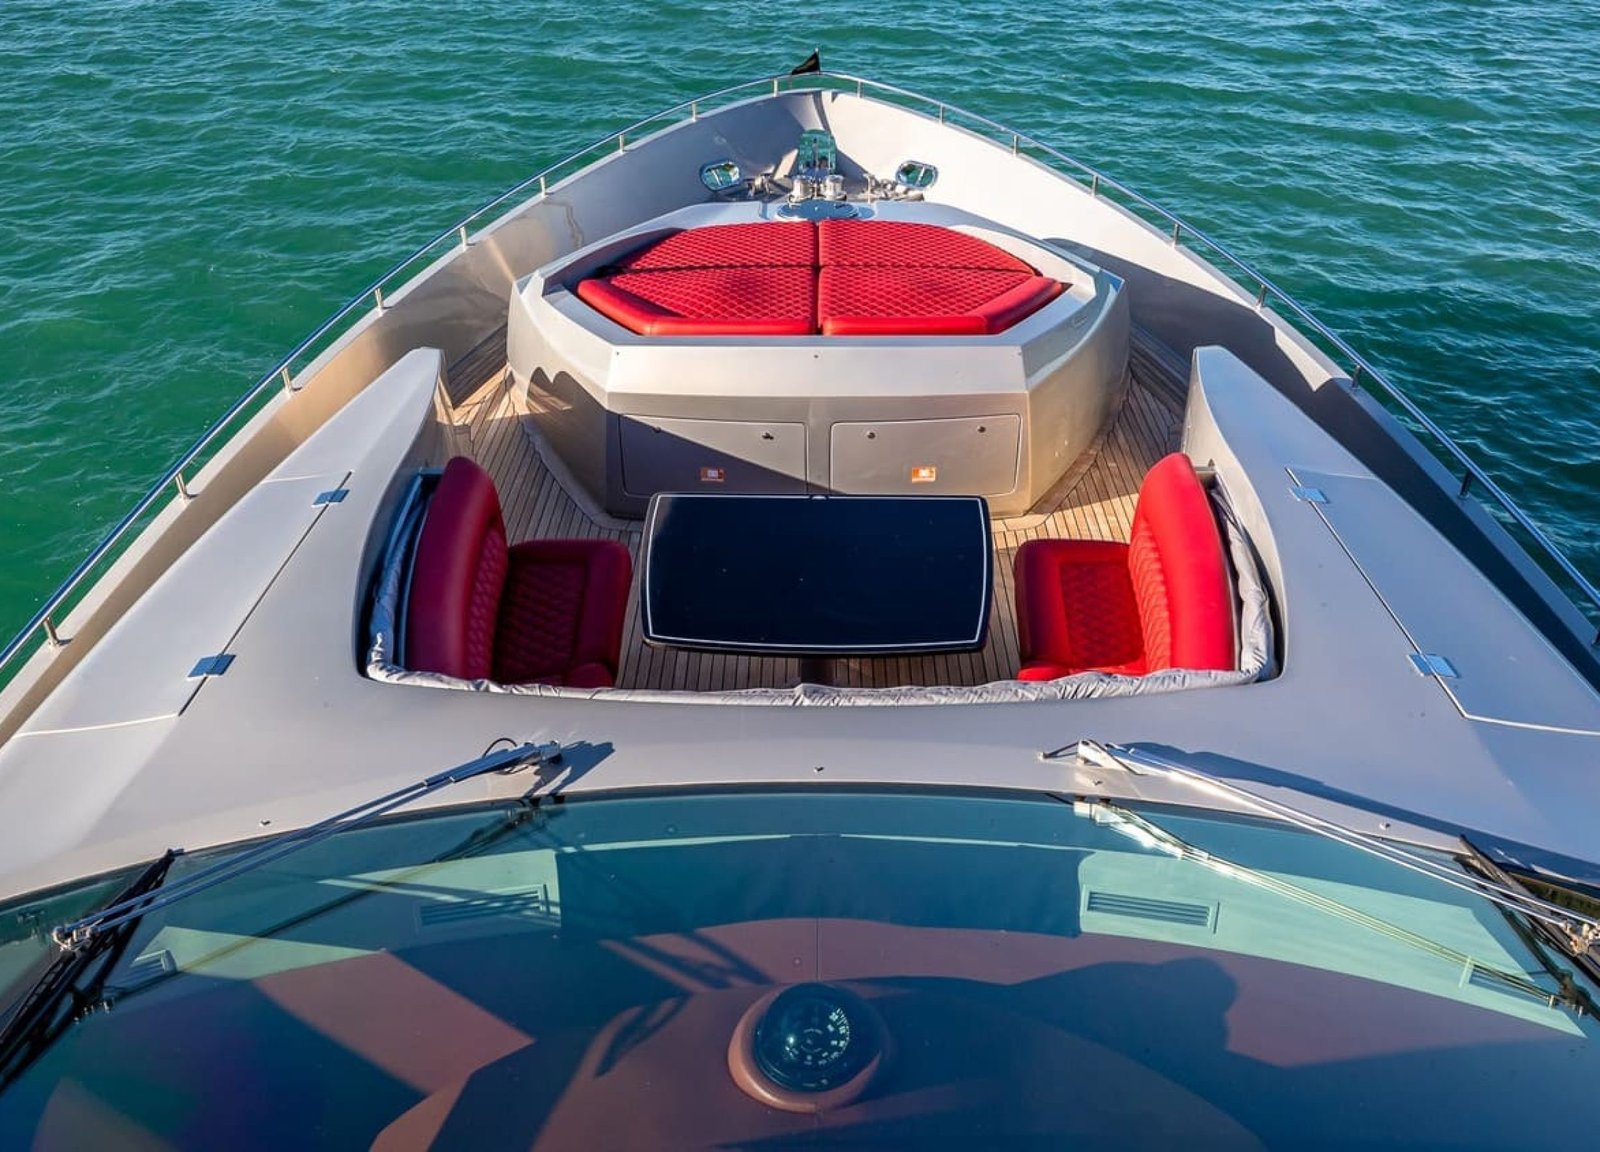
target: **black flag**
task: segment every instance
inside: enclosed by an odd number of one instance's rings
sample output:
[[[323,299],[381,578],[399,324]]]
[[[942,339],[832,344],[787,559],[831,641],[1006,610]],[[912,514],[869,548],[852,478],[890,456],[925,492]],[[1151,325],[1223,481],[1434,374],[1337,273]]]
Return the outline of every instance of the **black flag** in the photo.
[[[802,63],[792,69],[790,75],[800,75],[816,73],[820,73],[822,69],[818,50],[814,50]]]

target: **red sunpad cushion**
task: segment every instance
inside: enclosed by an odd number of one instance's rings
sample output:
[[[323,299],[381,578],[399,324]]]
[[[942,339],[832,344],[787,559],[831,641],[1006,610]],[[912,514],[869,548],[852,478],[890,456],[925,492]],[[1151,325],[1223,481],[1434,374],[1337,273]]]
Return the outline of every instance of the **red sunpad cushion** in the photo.
[[[1061,291],[1059,282],[1022,272],[956,268],[919,268],[823,267],[818,281],[818,315],[824,335],[968,334],[977,335],[1002,331],[1039,307]]]
[[[821,221],[818,234],[819,263],[823,266],[925,267],[985,269],[1033,274],[1035,270],[1025,262],[982,239],[939,226],[904,221],[848,220]]]
[[[810,266],[679,269],[621,273],[608,277],[586,279],[578,284],[578,296],[607,317],[637,333],[647,335],[806,335],[815,331],[815,284]]]
[[[617,261],[619,267],[628,271],[728,267],[789,266],[812,268],[817,263],[817,242],[814,226],[808,221],[711,225],[678,232],[651,243]]]

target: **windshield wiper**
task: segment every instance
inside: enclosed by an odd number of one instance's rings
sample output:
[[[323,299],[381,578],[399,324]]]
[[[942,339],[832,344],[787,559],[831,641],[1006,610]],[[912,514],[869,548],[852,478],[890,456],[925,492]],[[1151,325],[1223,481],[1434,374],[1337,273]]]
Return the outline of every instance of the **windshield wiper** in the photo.
[[[529,767],[557,762],[563,750],[558,743],[536,744],[530,742],[494,751],[344,811],[315,824],[282,834],[253,849],[248,849],[195,872],[173,885],[123,897],[98,911],[54,929],[51,934],[57,945],[71,953],[91,947],[98,938],[154,910],[158,910],[334,835],[359,826],[449,785],[491,773],[509,774]]]
[[[1269,873],[1201,848],[1140,813],[1102,799],[1072,800],[1075,812],[1146,847],[1198,865],[1234,881],[1260,888],[1459,966],[1467,973],[1481,973],[1502,987],[1510,988],[1552,1006],[1562,1002],[1583,1012],[1593,1011],[1591,1004],[1564,985],[1560,991],[1551,991],[1528,978],[1528,974],[1496,966],[1451,946]]]
[[[127,919],[114,929],[95,936],[83,948],[59,954],[24,998],[0,1032],[0,1093],[6,1089],[42,1056],[62,1033],[98,1007],[106,981],[118,963],[137,927],[137,919]],[[179,852],[171,849],[145,869],[113,902],[111,906],[137,901],[158,889]]]
[[[107,1006],[104,990],[144,916],[329,837],[361,825],[449,785],[491,773],[510,773],[559,761],[562,745],[528,743],[493,751],[304,828],[287,832],[196,872],[169,886],[162,885],[171,865],[183,850],[170,849],[109,903],[93,913],[53,929],[50,936],[62,950],[18,1006],[0,1032],[0,1093],[26,1072],[74,1024],[98,1008]]]
[[[1222,796],[1233,802],[1471,893],[1550,928],[1574,957],[1600,955],[1600,920],[1537,897],[1492,868],[1475,874],[1458,870],[1372,834],[1346,826],[1276,800],[1270,799],[1202,770],[1148,752],[1114,744],[1084,740],[1044,754],[1045,760],[1075,758],[1092,765],[1173,781],[1206,793]],[[1463,837],[1457,837],[1462,849],[1476,860],[1487,862],[1487,858]]]

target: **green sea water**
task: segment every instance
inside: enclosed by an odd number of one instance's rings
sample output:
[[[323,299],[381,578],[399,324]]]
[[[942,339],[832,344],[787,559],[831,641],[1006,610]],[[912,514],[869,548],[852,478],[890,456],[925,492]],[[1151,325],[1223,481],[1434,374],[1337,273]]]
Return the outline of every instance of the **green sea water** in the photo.
[[[1600,3],[1386,0],[1263,6],[1196,0],[839,4],[453,2],[409,5],[271,0],[0,0],[0,632],[7,636],[192,438],[286,350],[393,261],[532,170],[647,113],[732,82],[784,69],[818,46],[828,67],[904,85],[1012,124],[1127,181],[1251,260],[1387,371],[1489,468],[1593,579],[1600,576],[1594,513],[1600,470]]]

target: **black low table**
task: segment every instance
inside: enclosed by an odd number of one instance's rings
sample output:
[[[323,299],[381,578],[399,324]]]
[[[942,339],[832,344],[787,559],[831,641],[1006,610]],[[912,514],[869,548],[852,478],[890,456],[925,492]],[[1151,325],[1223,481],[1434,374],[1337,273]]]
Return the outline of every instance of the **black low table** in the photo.
[[[645,522],[642,568],[642,631],[647,643],[715,652],[804,657],[860,656],[975,651],[985,644],[992,584],[992,556],[987,505],[981,497],[662,494],[652,497]]]

